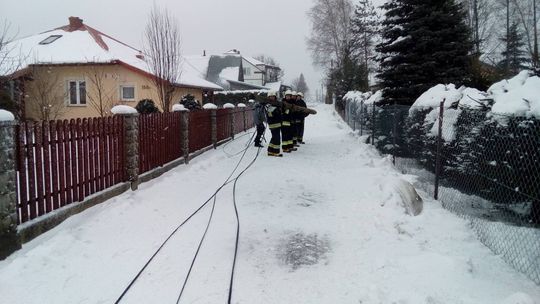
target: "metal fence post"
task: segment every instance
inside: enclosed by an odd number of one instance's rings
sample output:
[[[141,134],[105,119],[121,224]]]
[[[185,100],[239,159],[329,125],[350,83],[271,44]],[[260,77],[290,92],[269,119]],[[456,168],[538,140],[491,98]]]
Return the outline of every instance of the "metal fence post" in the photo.
[[[360,118],[360,136],[363,136],[363,132],[364,116],[364,101],[361,101]]]
[[[15,130],[16,126],[16,121],[0,121],[0,260],[4,259],[15,251],[22,247],[17,236],[17,199],[16,190],[17,180],[16,171],[17,173],[15,153],[16,147],[16,134]]]
[[[217,147],[217,110],[213,109],[210,110],[211,118],[211,135],[212,143],[215,150]]]
[[[392,150],[393,158],[393,163],[394,167],[396,165],[397,137],[397,104],[394,100],[393,111],[392,109],[393,117],[393,129],[392,133],[393,141],[393,152]]]
[[[371,144],[374,145],[375,145],[375,129],[376,131],[375,122],[376,116],[375,111],[376,107],[374,102],[373,104],[372,117],[372,129]]]
[[[439,121],[437,141],[436,165],[435,172],[434,199],[438,200],[439,196],[439,186],[441,170],[441,161],[442,139],[443,125],[444,109],[445,99],[442,99],[444,100],[440,103],[439,116]]]

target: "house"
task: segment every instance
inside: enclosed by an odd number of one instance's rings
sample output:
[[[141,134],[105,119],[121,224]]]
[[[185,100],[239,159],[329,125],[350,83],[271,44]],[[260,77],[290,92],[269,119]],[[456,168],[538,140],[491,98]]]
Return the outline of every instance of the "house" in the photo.
[[[15,41],[10,43],[9,48],[19,50],[21,55],[21,67],[12,76],[22,94],[19,99],[22,117],[35,120],[64,119],[103,116],[108,115],[112,106],[119,104],[135,106],[140,99],[152,99],[161,108],[159,100],[153,80],[153,75],[144,59],[144,54],[139,50],[87,25],[79,17],[70,17],[68,25]],[[223,90],[221,86],[206,80],[190,69],[181,69],[178,83],[176,83],[173,101],[179,101],[183,95],[191,94],[201,101],[208,94],[216,90]]]
[[[263,86],[267,86],[268,83],[274,83],[279,81],[279,76],[281,72],[281,68],[277,66],[260,61],[252,57],[243,57],[245,62],[245,66],[249,67],[254,66],[256,69],[250,68],[245,72],[245,78],[248,79],[256,84]]]
[[[268,83],[276,82],[281,68],[266,64],[251,57],[247,57],[240,54],[239,50],[233,49],[223,54],[215,55],[208,55],[204,51],[202,56],[186,56],[186,64],[188,69],[193,69],[196,74],[205,79],[222,87],[227,91],[240,90],[269,90]]]

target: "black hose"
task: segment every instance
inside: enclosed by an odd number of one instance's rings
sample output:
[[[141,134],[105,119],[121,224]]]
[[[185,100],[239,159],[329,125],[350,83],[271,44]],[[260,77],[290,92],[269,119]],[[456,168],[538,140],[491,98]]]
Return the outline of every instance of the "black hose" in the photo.
[[[223,184],[218,188],[210,198],[197,209],[185,220],[173,230],[171,234],[166,238],[154,253],[137,274],[132,280],[119,297],[115,302],[115,304],[119,303],[131,288],[140,276],[161,250],[165,245],[177,232],[180,228],[184,225],[199,212],[227,185],[232,182],[231,178],[239,167],[246,153],[244,153],[234,169]],[[251,141],[255,135],[254,133],[250,140]]]

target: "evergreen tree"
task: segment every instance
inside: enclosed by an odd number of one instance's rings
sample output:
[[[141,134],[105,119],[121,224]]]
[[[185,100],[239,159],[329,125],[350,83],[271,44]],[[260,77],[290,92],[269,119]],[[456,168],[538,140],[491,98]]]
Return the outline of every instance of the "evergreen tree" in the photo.
[[[360,58],[360,62],[368,72],[365,75],[365,82],[369,83],[369,74],[373,56],[375,43],[373,38],[377,35],[379,28],[379,17],[371,0],[359,0],[359,3],[356,5],[354,14],[351,20],[351,29],[353,36],[353,40],[354,48]]]
[[[508,37],[504,37],[499,40],[503,42],[506,48],[502,53],[503,59],[498,64],[498,68],[502,71],[504,71],[505,76],[509,77],[513,75],[518,74],[521,70],[529,68],[525,65],[529,62],[526,51],[524,49],[525,46],[524,37],[519,28],[518,24],[515,21],[510,27],[508,33]]]
[[[352,90],[367,91],[369,90],[369,83],[367,80],[367,76],[368,72],[365,66],[361,64],[353,53],[353,48],[347,47],[343,52],[342,58],[336,67],[332,69],[329,76],[331,90],[338,96],[344,96],[347,92]]]
[[[159,113],[159,110],[156,106],[153,100],[149,99],[143,99],[139,101],[136,107],[136,110],[141,114],[146,114]]]
[[[469,30],[465,22],[465,15],[460,5],[456,4],[454,0],[396,0],[388,3],[383,6],[386,12],[382,33],[383,42],[378,45],[377,49],[381,54],[380,59],[381,71],[378,76],[382,80],[381,84],[385,89],[384,95],[386,103],[411,104],[424,92],[435,85],[441,83],[445,84],[453,83],[459,86],[469,80],[472,48]]]
[[[300,76],[292,81],[292,86],[295,91],[301,92],[305,94],[309,91],[309,89],[304,76],[302,72],[300,75]]]

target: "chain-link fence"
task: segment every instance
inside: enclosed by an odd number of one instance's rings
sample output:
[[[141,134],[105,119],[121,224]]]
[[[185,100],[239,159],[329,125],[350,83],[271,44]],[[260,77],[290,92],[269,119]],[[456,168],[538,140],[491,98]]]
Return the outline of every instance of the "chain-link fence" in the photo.
[[[361,135],[369,135],[365,140],[384,154],[392,155],[396,166],[404,173],[418,176],[417,186],[440,201],[444,207],[468,220],[482,242],[512,266],[525,274],[536,283],[540,285],[540,120],[533,118],[496,115],[487,108],[446,108],[442,105],[436,109],[393,105],[383,107],[345,100],[338,111],[349,125]]]

